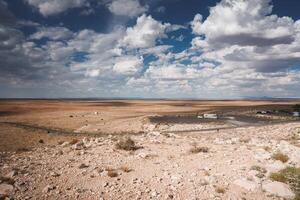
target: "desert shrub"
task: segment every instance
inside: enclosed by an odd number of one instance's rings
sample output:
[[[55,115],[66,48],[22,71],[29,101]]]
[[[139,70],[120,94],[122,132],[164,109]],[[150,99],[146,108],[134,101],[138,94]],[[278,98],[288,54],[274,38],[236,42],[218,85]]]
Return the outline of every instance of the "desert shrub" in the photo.
[[[295,200],[297,199],[298,200],[300,199],[300,168],[290,167],[288,167],[278,172],[274,173],[271,174],[270,177],[272,180],[282,182],[288,184],[293,191],[294,191],[296,195]]]
[[[73,145],[79,142],[79,140],[77,139],[73,139],[70,141],[70,145]]]
[[[300,112],[300,104],[297,104],[293,106],[293,110],[296,111]]]
[[[114,178],[112,177],[117,177],[118,175],[119,174],[115,171],[108,171],[107,174],[108,176]]]
[[[220,186],[216,186],[215,189],[216,192],[219,193],[224,194],[226,192],[225,188],[224,188]]]
[[[128,173],[134,170],[132,170],[132,169],[126,166],[122,166],[120,169],[124,172]]]
[[[241,138],[238,140],[242,143],[249,143],[251,139],[249,138]]]
[[[251,170],[254,170],[262,173],[266,173],[267,171],[265,168],[255,165],[251,167]]]
[[[253,166],[249,169],[254,170],[259,172],[259,173],[255,175],[259,178],[262,178],[266,175],[264,174],[268,171],[264,168],[256,165],[254,166]]]
[[[38,142],[42,144],[44,143],[44,140],[42,139],[41,138]]]
[[[274,160],[278,160],[284,163],[286,163],[289,159],[289,157],[287,155],[280,152],[276,152],[278,153],[274,153],[272,156],[272,157]]]
[[[300,147],[300,138],[299,134],[295,133],[291,133],[288,137],[287,140],[288,140],[290,144]]]
[[[116,170],[117,169],[115,169],[111,167],[106,167],[105,170],[106,171],[108,176],[111,177],[117,177],[119,175]]]
[[[141,147],[136,146],[135,142],[129,137],[125,137],[127,138],[124,138],[120,140],[116,143],[116,148],[119,149],[129,151],[133,151],[138,149]]]
[[[16,151],[20,153],[21,152],[28,152],[32,150],[33,149],[25,147],[21,147],[16,150]]]
[[[189,151],[189,152],[194,154],[202,152],[202,153],[206,153],[209,152],[209,148],[207,147],[203,147],[193,146]]]
[[[267,146],[263,147],[264,150],[268,152],[269,152],[273,149],[270,148],[272,147]]]

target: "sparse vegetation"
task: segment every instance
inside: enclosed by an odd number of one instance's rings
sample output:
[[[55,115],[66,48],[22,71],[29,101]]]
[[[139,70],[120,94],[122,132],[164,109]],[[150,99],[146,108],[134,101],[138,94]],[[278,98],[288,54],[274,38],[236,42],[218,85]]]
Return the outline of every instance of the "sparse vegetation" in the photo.
[[[73,139],[70,141],[70,145],[73,145],[79,142],[79,140],[77,139]]]
[[[251,139],[249,138],[241,138],[238,140],[242,143],[249,143]]]
[[[259,172],[259,173],[255,175],[259,178],[263,178],[265,175],[267,171],[265,168],[255,165],[253,166],[249,169],[254,170]]]
[[[207,147],[199,147],[195,144],[193,144],[193,146],[189,151],[189,152],[194,154],[202,152],[203,153],[208,153],[209,152],[209,148]]]
[[[272,147],[266,146],[262,148],[264,149],[264,150],[268,152],[271,152],[272,149],[270,148]]]
[[[289,157],[287,155],[280,152],[276,152],[278,153],[274,153],[272,156],[272,157],[274,160],[278,160],[284,163],[286,163],[289,159]]]
[[[216,185],[215,190],[217,193],[224,194],[226,192],[225,188],[224,188],[220,186],[217,186]]]
[[[272,180],[282,182],[288,184],[295,193],[296,195],[295,200],[299,200],[300,198],[300,168],[290,167],[288,167],[276,173],[272,173],[270,176],[270,177]]]
[[[31,148],[22,147],[20,148],[19,148],[15,151],[18,152],[27,152],[31,151]]]
[[[110,167],[106,167],[105,170],[106,172],[107,170],[107,175],[110,177],[117,177],[118,175],[117,171],[114,169]]]
[[[115,171],[113,170],[111,171],[107,171],[107,175],[112,178],[115,177],[119,176],[117,175],[119,174]]]
[[[44,143],[44,140],[42,139],[41,138],[38,142],[42,144]]]
[[[124,172],[128,173],[134,170],[132,170],[132,169],[126,166],[122,166],[120,169]]]
[[[298,134],[296,133],[292,133],[288,136],[287,141],[288,139],[289,143],[296,146],[300,146],[300,137],[298,132]]]
[[[300,104],[297,104],[293,106],[293,110],[296,111],[300,112]]]
[[[137,145],[135,143],[130,137],[125,137],[127,138],[124,138],[120,140],[119,141],[116,145],[116,148],[119,149],[129,151],[134,151],[142,147],[135,146]]]

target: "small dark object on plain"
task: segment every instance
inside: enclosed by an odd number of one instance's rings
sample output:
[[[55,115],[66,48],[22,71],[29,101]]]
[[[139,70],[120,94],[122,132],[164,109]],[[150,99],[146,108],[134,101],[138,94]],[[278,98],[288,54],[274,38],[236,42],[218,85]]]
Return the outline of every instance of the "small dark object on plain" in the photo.
[[[44,144],[44,140],[42,139],[41,138],[38,142],[42,144]]]

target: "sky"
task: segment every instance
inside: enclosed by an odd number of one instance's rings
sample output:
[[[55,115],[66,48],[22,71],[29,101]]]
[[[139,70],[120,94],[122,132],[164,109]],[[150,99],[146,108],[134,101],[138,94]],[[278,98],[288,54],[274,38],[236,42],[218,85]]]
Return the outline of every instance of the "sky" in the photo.
[[[155,98],[206,99],[227,99],[257,97],[300,97],[300,1],[296,0],[0,0],[0,98]]]

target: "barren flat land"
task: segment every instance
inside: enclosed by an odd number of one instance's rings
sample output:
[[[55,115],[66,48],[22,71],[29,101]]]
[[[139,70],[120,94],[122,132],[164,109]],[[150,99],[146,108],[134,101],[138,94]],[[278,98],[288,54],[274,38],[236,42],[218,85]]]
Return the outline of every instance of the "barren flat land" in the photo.
[[[0,100],[0,199],[188,199],[299,199],[300,189],[300,118],[296,116],[295,105],[300,103],[299,100],[207,101],[135,100]]]

